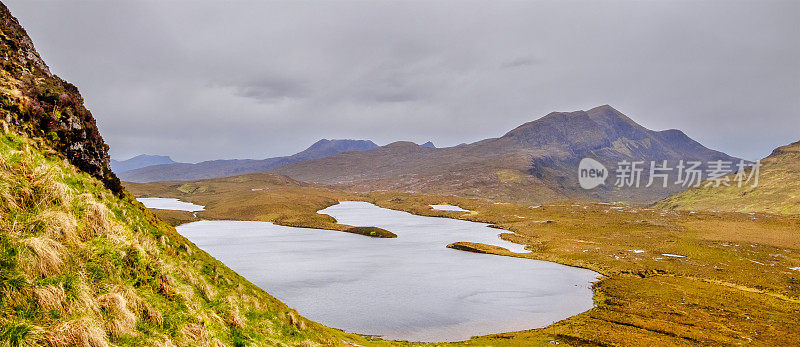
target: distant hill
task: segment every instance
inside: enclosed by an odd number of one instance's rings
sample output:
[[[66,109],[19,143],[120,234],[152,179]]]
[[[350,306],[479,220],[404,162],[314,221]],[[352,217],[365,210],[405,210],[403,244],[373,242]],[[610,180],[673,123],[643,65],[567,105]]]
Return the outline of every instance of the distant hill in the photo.
[[[745,212],[763,212],[800,215],[800,141],[777,148],[767,157],[762,159],[758,184],[755,188],[750,184],[743,184],[741,188],[736,184],[726,187],[698,187],[672,196],[656,204],[659,208],[670,208],[686,210],[707,210]],[[744,172],[749,176],[749,169]],[[730,176],[732,181],[735,176]]]
[[[721,152],[708,149],[678,130],[653,131],[645,128],[610,106],[604,105],[587,111],[565,112],[553,112],[537,120],[523,124],[501,137],[453,147],[437,149],[406,142],[397,142],[366,152],[348,152],[329,157],[285,165],[269,170],[302,181],[334,184],[357,190],[388,189],[431,192],[535,203],[567,199],[584,199],[606,201],[652,202],[681,190],[680,186],[621,189],[613,186],[613,180],[593,190],[582,190],[577,183],[577,165],[583,157],[591,157],[610,167],[623,160],[661,161],[696,160],[703,161],[722,160],[739,161]]]
[[[166,156],[142,154],[129,159],[120,161],[111,159],[110,164],[111,170],[117,174],[124,172],[149,166],[163,164],[169,164],[176,163],[170,157]]]
[[[379,147],[370,140],[330,140],[324,139],[315,143],[305,150],[290,156],[278,157],[259,160],[251,159],[217,160],[201,162],[196,164],[178,163],[155,165],[123,172],[118,174],[121,180],[130,182],[143,183],[158,181],[189,180],[230,176],[263,171],[275,167],[295,162],[322,158],[348,151],[365,151]]]

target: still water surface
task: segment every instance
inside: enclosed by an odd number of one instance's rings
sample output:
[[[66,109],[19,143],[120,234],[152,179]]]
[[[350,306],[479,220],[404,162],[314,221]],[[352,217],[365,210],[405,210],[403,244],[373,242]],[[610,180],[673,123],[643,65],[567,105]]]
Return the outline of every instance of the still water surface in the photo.
[[[397,239],[381,239],[335,231],[279,226],[263,222],[231,221],[202,221],[182,225],[177,228],[180,233],[234,270],[310,319],[349,332],[377,335],[390,339],[432,342],[465,340],[472,336],[538,328],[593,308],[591,284],[599,275],[592,271],[542,261],[464,252],[446,248],[450,242],[465,241],[492,244],[523,253],[523,247],[497,238],[497,229],[489,228],[484,224],[445,218],[425,217],[382,208],[363,202],[342,202],[318,212],[333,216],[341,223],[357,226],[377,226],[398,234]]]
[[[143,204],[145,207],[153,209],[177,210],[184,211],[195,212],[204,210],[204,206],[193,204],[194,203],[185,202],[175,198],[137,198],[136,200]]]

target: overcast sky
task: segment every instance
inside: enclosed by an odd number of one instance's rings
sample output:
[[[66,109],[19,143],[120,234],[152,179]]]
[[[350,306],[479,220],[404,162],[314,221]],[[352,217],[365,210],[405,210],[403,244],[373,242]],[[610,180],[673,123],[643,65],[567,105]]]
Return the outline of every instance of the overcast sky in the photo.
[[[641,124],[655,130],[678,128],[708,147],[751,160],[768,155],[774,147],[800,140],[800,1],[677,1],[405,2],[85,1],[4,1],[26,29],[53,72],[79,87],[116,159],[124,159],[140,153],[170,155],[175,160],[192,162],[220,158],[261,158],[296,153],[321,138],[370,139],[381,145],[399,140],[432,141],[439,147],[499,136],[516,126],[554,111],[574,111],[608,103]]]

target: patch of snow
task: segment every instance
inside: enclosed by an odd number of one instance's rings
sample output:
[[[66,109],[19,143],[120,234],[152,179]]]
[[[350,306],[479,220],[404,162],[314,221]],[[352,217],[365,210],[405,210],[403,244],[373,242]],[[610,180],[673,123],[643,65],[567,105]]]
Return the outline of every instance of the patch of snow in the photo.
[[[200,211],[204,211],[204,206],[198,205],[192,203],[181,201],[175,198],[137,198],[136,200],[143,204],[146,207],[152,209],[175,210],[193,212]]]
[[[661,255],[669,257],[681,258],[685,258],[685,256],[681,255],[665,253],[666,254],[661,254]]]
[[[452,205],[442,204],[438,204],[440,205],[428,205],[431,207],[435,210],[444,211],[450,211],[465,212],[469,212],[469,210],[464,209],[458,206]]]
[[[646,252],[643,250],[630,250],[634,253],[638,253],[637,254]]]

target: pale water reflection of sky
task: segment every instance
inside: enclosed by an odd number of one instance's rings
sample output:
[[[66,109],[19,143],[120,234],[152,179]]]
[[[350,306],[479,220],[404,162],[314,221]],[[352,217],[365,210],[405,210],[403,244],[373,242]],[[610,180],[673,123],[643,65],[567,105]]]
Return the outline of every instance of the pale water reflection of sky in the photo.
[[[364,202],[343,202],[319,212],[333,216],[339,222],[351,225],[381,227],[399,235],[391,239],[375,238],[335,231],[279,226],[262,222],[224,221],[200,221],[176,227],[181,234],[249,280],[312,320],[351,332],[380,335],[390,339],[406,339],[418,341],[450,341],[467,339],[471,336],[543,327],[594,307],[591,283],[600,275],[592,271],[544,261],[466,252],[446,248],[447,244],[459,241],[485,242],[506,246],[496,237],[497,230],[487,228],[485,224],[446,218],[426,217],[385,209]]]
[[[136,200],[143,204],[145,207],[153,209],[176,210],[193,212],[202,211],[204,210],[204,206],[197,205],[192,203],[181,201],[175,198],[137,198]]]

